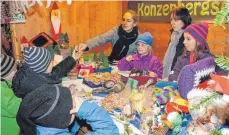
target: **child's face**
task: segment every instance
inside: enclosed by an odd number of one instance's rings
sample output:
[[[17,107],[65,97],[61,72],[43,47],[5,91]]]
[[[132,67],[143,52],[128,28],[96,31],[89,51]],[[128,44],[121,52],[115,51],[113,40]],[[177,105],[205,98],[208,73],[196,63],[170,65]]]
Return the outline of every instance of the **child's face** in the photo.
[[[143,55],[144,54],[148,54],[148,45],[143,44],[145,43],[138,42],[137,45],[137,50],[139,54]]]
[[[184,26],[184,25],[183,21],[179,20],[178,20],[176,16],[172,14],[170,18],[171,18],[171,25],[174,31],[180,31]]]
[[[197,42],[196,41],[190,34],[185,32],[184,35],[184,42],[183,42],[185,47],[187,51],[191,51],[190,52],[195,50]]]
[[[132,14],[128,12],[126,12],[123,16],[122,21],[121,25],[122,24],[123,31],[124,30],[129,33],[130,32],[133,30],[133,26],[134,28],[137,24],[134,20]]]

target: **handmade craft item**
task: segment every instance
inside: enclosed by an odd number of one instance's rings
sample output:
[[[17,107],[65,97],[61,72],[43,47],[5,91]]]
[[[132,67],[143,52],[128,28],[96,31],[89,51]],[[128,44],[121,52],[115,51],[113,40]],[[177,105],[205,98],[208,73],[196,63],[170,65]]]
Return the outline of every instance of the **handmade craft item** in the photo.
[[[207,78],[209,78],[210,73],[214,72],[215,70],[215,65],[213,56],[208,58],[204,59],[197,62],[196,63],[185,66],[181,71],[178,78],[178,89],[180,94],[182,98],[187,99],[187,95],[189,91],[190,91],[196,86]]]
[[[61,12],[59,8],[58,7],[56,2],[54,2],[54,3],[51,10],[51,37],[56,41],[58,41],[60,37],[61,29]]]
[[[24,35],[21,39],[21,49],[22,53],[25,47],[29,47],[29,45],[27,40]]]
[[[189,110],[193,120],[197,120],[202,122],[205,123],[213,123],[216,125],[221,125],[225,123],[226,118],[228,118],[229,116],[229,103],[223,99],[223,95],[220,94],[212,90],[208,89],[204,90],[194,89],[188,93]]]
[[[129,97],[130,93],[130,91],[125,90],[123,91],[122,91],[118,93],[112,93],[103,99],[102,104],[102,105],[105,109],[106,110],[109,112],[111,112],[113,109],[118,108],[122,110],[123,110],[124,106],[128,105],[129,103],[130,105],[130,101],[128,97]]]
[[[106,73],[93,73],[88,75],[84,77],[83,83],[84,83],[93,88],[99,87],[103,86],[106,81],[110,80],[115,81],[115,82],[120,81],[121,77],[119,74],[112,74],[108,72],[104,72]]]

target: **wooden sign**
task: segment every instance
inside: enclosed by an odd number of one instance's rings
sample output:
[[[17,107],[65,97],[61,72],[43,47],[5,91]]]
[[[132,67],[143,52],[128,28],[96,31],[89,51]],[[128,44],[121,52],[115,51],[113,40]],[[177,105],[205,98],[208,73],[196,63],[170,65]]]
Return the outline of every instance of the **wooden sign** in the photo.
[[[193,21],[197,22],[204,21],[209,22],[213,22],[215,16],[220,9],[224,6],[226,2],[224,1],[209,0],[203,1],[184,1],[179,0],[175,1],[129,1],[128,4],[128,9],[132,9],[132,10],[136,11],[139,16],[140,22],[170,22],[170,11],[175,8],[180,7],[186,7],[189,11]]]

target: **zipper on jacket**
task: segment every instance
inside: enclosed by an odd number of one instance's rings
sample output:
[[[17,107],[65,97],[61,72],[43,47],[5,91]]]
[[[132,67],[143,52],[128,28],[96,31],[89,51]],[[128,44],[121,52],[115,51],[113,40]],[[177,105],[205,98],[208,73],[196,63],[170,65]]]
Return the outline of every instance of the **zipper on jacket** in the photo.
[[[124,45],[121,51],[118,56],[120,56],[120,55],[125,48],[125,45]]]

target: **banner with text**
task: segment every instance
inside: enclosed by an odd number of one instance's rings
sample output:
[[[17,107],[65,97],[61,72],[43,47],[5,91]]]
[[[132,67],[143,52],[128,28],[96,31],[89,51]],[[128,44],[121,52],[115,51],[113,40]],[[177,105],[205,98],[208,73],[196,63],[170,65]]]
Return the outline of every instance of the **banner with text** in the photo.
[[[136,11],[139,16],[140,22],[169,22],[170,20],[170,11],[175,8],[180,7],[185,7],[189,10],[190,14],[191,15],[194,22],[202,21],[213,22],[215,16],[220,9],[223,8],[226,2],[224,1],[209,0],[207,1],[184,1],[178,0],[176,1],[129,1],[128,4],[128,9],[132,9],[132,10]]]

